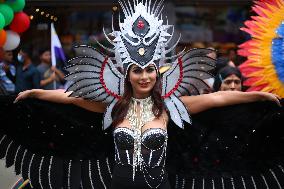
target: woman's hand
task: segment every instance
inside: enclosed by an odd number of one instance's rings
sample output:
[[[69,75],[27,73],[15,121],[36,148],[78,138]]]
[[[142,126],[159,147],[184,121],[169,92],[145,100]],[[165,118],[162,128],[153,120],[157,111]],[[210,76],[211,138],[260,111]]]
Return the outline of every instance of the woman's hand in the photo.
[[[278,103],[276,104],[281,107],[282,106],[280,102],[281,97],[275,94],[266,92],[262,92],[258,91],[260,92],[256,92],[259,93],[260,97],[260,100],[267,101],[265,100],[276,102],[274,103]]]
[[[33,96],[33,90],[25,90],[27,91],[20,92],[14,101],[14,103],[16,103],[20,100],[22,100],[28,98],[32,98]]]

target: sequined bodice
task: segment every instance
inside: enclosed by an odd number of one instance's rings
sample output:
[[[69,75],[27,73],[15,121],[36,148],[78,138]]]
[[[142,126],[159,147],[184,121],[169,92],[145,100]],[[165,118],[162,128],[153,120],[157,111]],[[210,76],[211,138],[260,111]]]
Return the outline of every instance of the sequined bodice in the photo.
[[[131,166],[132,172],[132,178],[135,182],[136,175],[140,175],[142,174],[147,184],[151,188],[156,188],[162,183],[165,173],[166,145],[167,147],[167,131],[161,128],[151,128],[146,130],[142,132],[143,128],[146,124],[151,122],[154,123],[155,116],[153,112],[153,100],[151,96],[143,99],[137,99],[132,97],[130,103],[127,114],[125,118],[129,123],[129,127],[120,127],[115,128],[113,133],[115,146],[115,159],[117,166],[123,166],[123,168]],[[163,119],[166,127],[166,122],[163,115],[161,116]]]
[[[165,164],[167,144],[168,135],[166,130],[159,128],[152,128],[148,129],[141,133],[138,133],[131,129],[127,127],[116,127],[113,132],[115,147],[115,159],[117,166],[131,167],[133,175],[133,181],[135,181],[135,175],[143,175],[142,177],[147,185],[151,188],[158,188],[163,181],[165,176]],[[135,147],[135,143],[139,143],[138,146],[141,146],[137,149],[141,152],[137,152],[137,150]]]
[[[163,166],[165,161],[167,140],[168,136],[166,130],[159,128],[151,128],[144,131],[141,136],[141,153],[143,162],[142,163],[143,165],[148,167]],[[116,162],[121,164],[125,164],[132,165],[133,163],[132,159],[134,142],[135,142],[135,133],[131,129],[124,127],[119,127],[114,130],[114,138],[116,153],[115,151],[116,157]]]

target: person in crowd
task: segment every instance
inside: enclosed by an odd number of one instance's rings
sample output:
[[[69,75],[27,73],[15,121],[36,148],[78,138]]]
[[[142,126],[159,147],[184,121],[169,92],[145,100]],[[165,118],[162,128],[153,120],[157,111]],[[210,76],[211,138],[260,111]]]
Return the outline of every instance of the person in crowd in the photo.
[[[51,59],[51,53],[49,49],[47,48],[43,48],[45,49],[41,49],[39,53],[41,62],[37,67],[37,68],[40,73],[41,78],[40,83],[40,87],[47,90],[63,88],[63,86],[65,82],[64,77],[64,73],[59,69],[55,66],[52,66]]]
[[[2,93],[7,94],[11,94],[15,93],[15,89],[16,69],[13,62],[13,52],[11,51],[4,51],[3,54],[2,62],[0,64],[0,82],[2,86]]]
[[[215,69],[209,72],[214,76],[216,76],[219,71],[223,68],[227,66],[236,67],[236,66],[233,61],[232,61],[227,57],[218,57],[216,63]],[[210,78],[203,81],[210,87],[209,90],[205,90],[201,93],[206,94],[214,91],[213,86],[215,78],[214,77]]]
[[[17,55],[18,63],[16,66],[16,76],[15,89],[16,93],[30,89],[35,89],[40,88],[40,74],[35,65],[32,63],[31,54],[32,53],[30,48],[28,47],[22,47]]]
[[[216,92],[217,91],[242,91],[242,87],[243,79],[242,75],[240,71],[237,67],[227,66],[226,66],[223,68],[216,74],[213,86],[213,90]]]
[[[244,63],[245,59],[238,55],[237,52],[237,48],[231,48],[229,49],[228,50],[228,58],[237,66],[239,66],[243,61]]]

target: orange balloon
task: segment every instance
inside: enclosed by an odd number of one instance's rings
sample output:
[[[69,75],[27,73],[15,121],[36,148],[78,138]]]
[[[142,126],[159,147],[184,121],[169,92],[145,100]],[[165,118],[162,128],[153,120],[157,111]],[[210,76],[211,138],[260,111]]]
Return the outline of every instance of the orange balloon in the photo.
[[[3,47],[5,43],[7,38],[6,31],[4,30],[0,30],[0,47]]]

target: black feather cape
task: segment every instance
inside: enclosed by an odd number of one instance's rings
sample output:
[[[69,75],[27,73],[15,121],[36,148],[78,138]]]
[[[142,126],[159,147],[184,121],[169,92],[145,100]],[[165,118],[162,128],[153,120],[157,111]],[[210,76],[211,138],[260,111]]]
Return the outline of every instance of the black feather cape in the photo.
[[[245,188],[267,188],[274,189],[284,188],[284,109],[271,102],[257,102],[212,109],[192,116],[193,124],[185,126],[184,131],[170,122],[168,128],[169,139],[166,163],[172,188],[226,188],[234,189]],[[0,158],[5,158],[7,167],[14,165],[16,174],[21,174],[24,179],[30,179],[30,184],[27,188],[32,187],[37,189],[44,188],[75,188],[109,188],[111,180],[111,174],[114,161],[114,150],[112,134],[112,128],[102,131],[102,114],[94,113],[72,105],[60,104],[33,99],[27,99],[13,104],[15,96],[0,96]]]

